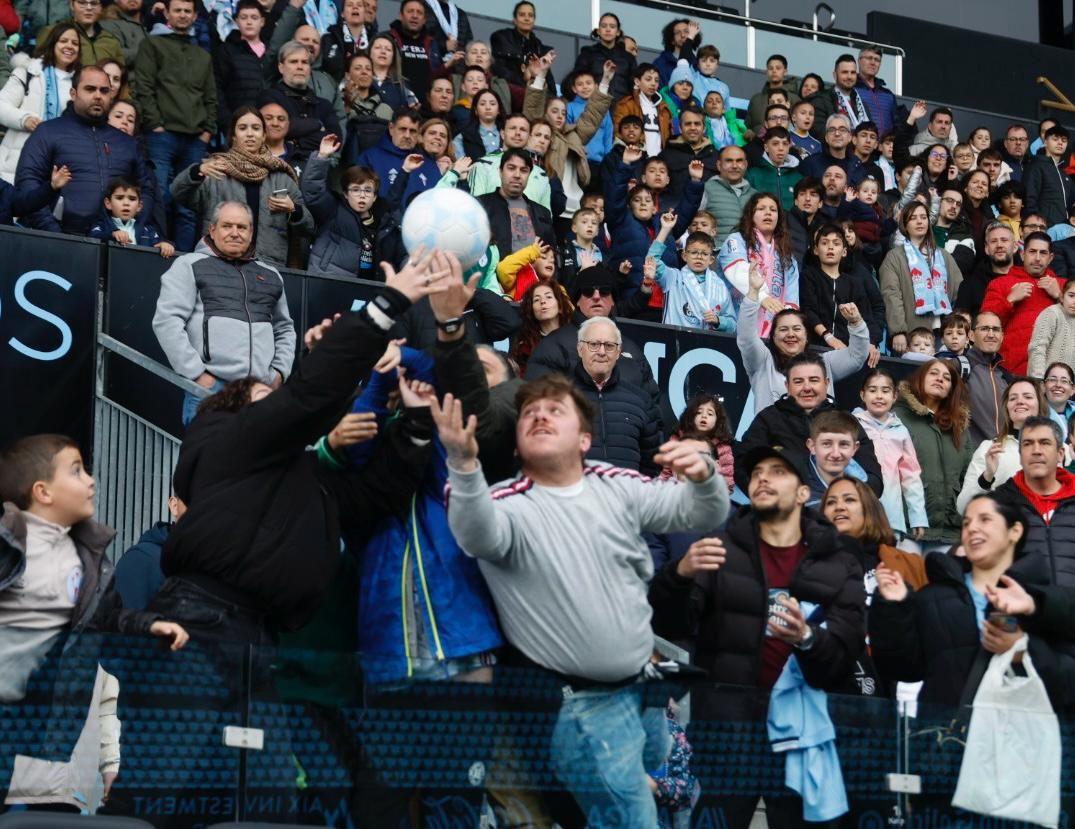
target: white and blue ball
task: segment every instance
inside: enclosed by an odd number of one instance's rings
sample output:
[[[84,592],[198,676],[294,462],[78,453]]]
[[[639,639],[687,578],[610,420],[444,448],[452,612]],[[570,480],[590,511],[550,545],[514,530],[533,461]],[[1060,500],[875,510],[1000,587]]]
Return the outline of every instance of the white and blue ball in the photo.
[[[453,252],[460,261],[464,271],[468,270],[485,254],[490,238],[490,227],[487,215],[481,204],[470,194],[454,188],[434,188],[423,192],[414,198],[404,213],[401,228],[404,245],[411,254],[421,245],[428,251],[434,249]]]

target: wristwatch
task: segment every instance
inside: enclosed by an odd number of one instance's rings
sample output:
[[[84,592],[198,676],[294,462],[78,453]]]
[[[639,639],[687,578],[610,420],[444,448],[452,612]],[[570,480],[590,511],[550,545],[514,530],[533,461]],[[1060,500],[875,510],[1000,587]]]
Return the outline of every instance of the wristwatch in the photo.
[[[436,327],[448,334],[453,334],[460,330],[464,324],[464,317],[460,316],[442,320],[436,320]]]
[[[806,634],[802,640],[795,647],[801,651],[808,651],[814,646],[815,634],[813,626],[808,626]]]

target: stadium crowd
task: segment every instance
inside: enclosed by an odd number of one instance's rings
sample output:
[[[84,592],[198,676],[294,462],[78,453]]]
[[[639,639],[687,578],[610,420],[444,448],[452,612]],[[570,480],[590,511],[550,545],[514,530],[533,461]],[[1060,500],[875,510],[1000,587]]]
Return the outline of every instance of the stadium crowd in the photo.
[[[694,718],[728,716],[729,706],[781,734],[794,729],[785,693],[893,697],[904,683],[920,683],[919,700],[953,706],[972,698],[993,654],[1029,654],[1060,717],[1075,713],[1075,296],[1075,160],[1067,131],[1053,119],[995,136],[921,100],[906,109],[882,81],[880,49],[840,56],[827,79],[771,55],[762,90],[733,90],[719,77],[720,51],[691,19],[669,20],[658,60],[643,64],[615,14],[606,14],[578,56],[558,56],[536,37],[537,6],[520,0],[511,25],[480,42],[454,0],[403,0],[398,18],[382,29],[375,0],[138,0],[0,1],[0,22],[17,46],[0,74],[0,222],[158,249],[168,259],[152,326],[172,368],[211,394],[186,396],[171,523],[156,526],[119,563],[107,601],[86,605],[113,577],[102,551],[111,536],[91,519],[95,486],[71,441],[44,435],[16,441],[0,459],[0,626],[39,632],[10,640],[26,672],[68,627],[119,630],[209,647],[231,640],[269,647],[316,616],[339,577],[341,546],[357,558],[355,642],[370,687],[395,688],[412,680],[492,682],[499,667],[537,667],[561,683],[564,695],[550,749],[554,769],[592,826],[670,826],[699,802],[688,743],[674,711],[645,701],[643,685],[673,670],[655,650],[655,634],[686,644],[709,683],[694,684]],[[671,424],[647,358],[616,322],[625,318],[735,335],[756,406],[736,425],[717,394],[702,389]],[[437,187],[469,191],[488,215],[491,242],[476,266],[465,270],[451,253],[405,251],[400,224],[411,199]],[[279,268],[384,282],[366,308],[313,326],[299,343]],[[836,822],[849,806],[834,792],[791,783],[783,796],[765,800],[771,827]],[[79,805],[25,768],[12,778],[7,804]],[[758,796],[719,798],[728,828],[748,827]],[[859,379],[861,407],[840,409],[833,383]],[[104,719],[118,692],[104,673],[94,697]],[[6,675],[5,700],[18,699],[20,673]],[[116,760],[102,748],[101,771],[115,778]],[[908,364],[898,373],[881,367],[882,354]],[[754,689],[735,704],[723,686]],[[383,825],[400,826],[407,798]]]

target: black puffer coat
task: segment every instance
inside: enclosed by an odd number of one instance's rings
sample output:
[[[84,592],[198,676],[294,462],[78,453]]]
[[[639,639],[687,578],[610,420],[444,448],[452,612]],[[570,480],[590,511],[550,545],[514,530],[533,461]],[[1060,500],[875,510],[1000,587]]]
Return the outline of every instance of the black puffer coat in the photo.
[[[695,638],[695,664],[709,671],[713,682],[757,687],[760,679],[762,650],[767,625],[769,601],[768,584],[758,548],[758,524],[752,508],[744,506],[729,520],[725,532],[717,534],[727,549],[727,560],[719,570],[701,573],[691,580],[677,574],[675,561],[668,564],[653,579],[649,593],[655,633],[670,639]],[[815,627],[815,643],[808,651],[795,651],[807,683],[818,689],[832,691],[846,687],[865,642],[865,600],[862,569],[856,557],[830,523],[811,509],[802,509],[802,537],[808,551],[791,578],[790,591],[795,598],[822,606],[826,627]],[[716,693],[707,688],[695,700],[694,716],[702,718],[726,717]]]
[[[590,460],[602,461],[624,468],[641,471],[646,474],[658,474],[661,468],[652,461],[662,441],[661,423],[646,391],[642,387],[623,380],[617,365],[603,388],[599,389],[580,362],[575,366],[573,381],[595,408],[591,446],[585,457]]]
[[[611,60],[617,65],[616,73],[610,85],[609,94],[614,102],[632,93],[634,76],[637,66],[636,58],[626,50],[622,42],[617,42],[611,50],[599,42],[583,47],[578,53],[573,71],[577,72],[584,71],[589,73],[599,82],[603,75],[605,61]]]
[[[1065,588],[1075,588],[1075,497],[1061,501],[1053,513],[1048,525],[1017,485],[1014,476],[996,489],[996,495],[1016,505],[1021,511],[1027,527],[1026,550],[1042,557],[1048,568],[1048,583]]]
[[[254,106],[260,93],[266,88],[266,60],[267,50],[260,58],[241,37],[238,31],[234,31],[213,50],[213,70],[217,85],[218,123],[225,132],[229,125],[234,111],[244,105]]]
[[[775,403],[759,412],[743,436],[741,450],[745,452],[760,446],[781,446],[798,455],[802,468],[809,468],[809,454],[806,448],[806,441],[810,436],[811,421],[821,412],[839,410],[831,398],[822,403],[809,413],[800,407],[787,393]],[[883,480],[872,442],[860,426],[858,438],[859,446],[853,458],[866,473],[868,484],[879,497],[883,491]],[[735,481],[743,491],[747,490],[748,479],[737,468]]]
[[[330,190],[327,179],[330,164],[315,153],[309,159],[301,181],[301,188],[304,204],[310,210],[319,231],[312,246],[308,269],[313,272],[337,276],[358,277],[379,281],[384,277],[378,266],[380,262],[388,262],[399,269],[407,256],[401,236],[398,212],[390,209],[386,200],[378,199],[372,207],[373,223],[369,229],[373,234],[373,270],[360,272],[364,240],[364,224],[358,213],[351,208],[345,197],[336,194]]]
[[[972,597],[963,580],[971,565],[964,559],[934,552],[925,559],[929,584],[900,602],[887,601],[877,592],[870,608],[869,627],[872,655],[881,674],[890,681],[925,681],[919,699],[924,702],[958,706],[965,693],[977,688],[988,662],[988,653],[982,650]],[[1071,646],[1031,634],[1029,654],[1048,691],[1056,710],[1069,709],[1075,699],[1075,660],[1070,655]],[[1041,556],[1027,552],[1016,559],[1006,574],[1026,586],[1048,584],[1049,566]]]

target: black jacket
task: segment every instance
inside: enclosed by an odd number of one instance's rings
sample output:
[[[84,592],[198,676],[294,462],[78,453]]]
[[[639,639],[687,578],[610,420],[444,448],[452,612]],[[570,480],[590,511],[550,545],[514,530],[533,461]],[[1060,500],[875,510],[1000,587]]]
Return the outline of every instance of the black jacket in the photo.
[[[801,271],[800,290],[801,308],[806,316],[808,332],[812,342],[824,346],[824,342],[815,332],[815,325],[822,324],[846,345],[850,341],[847,322],[837,309],[840,304],[855,303],[868,327],[871,344],[880,342],[884,321],[873,318],[873,305],[859,274],[843,273],[834,281],[818,267],[809,264]],[[873,277],[867,273],[867,279]]]
[[[702,181],[707,181],[717,174],[718,151],[708,139],[704,139],[704,145],[695,151],[683,138],[676,138],[667,143],[661,154],[665,161],[669,172],[669,185],[661,195],[663,203],[670,206],[679,202],[686,185],[690,180],[689,173],[690,162],[697,160],[703,163],[705,170]]]
[[[580,362],[575,366],[573,381],[594,407],[595,413],[593,424],[591,446],[586,456],[589,460],[602,461],[621,467],[656,476],[661,470],[652,460],[662,441],[661,423],[658,412],[653,409],[648,394],[640,387],[624,381],[617,365],[603,388],[599,389]]]
[[[446,5],[442,0],[426,0],[426,29],[437,42],[443,52],[447,51],[446,47],[447,35],[442,29],[439,22],[430,5],[433,1],[439,3],[445,18],[451,20]],[[457,49],[462,51],[474,38],[468,15],[462,8],[458,8],[458,25]]]
[[[1051,265],[1052,270],[1060,277],[1064,278],[1075,277],[1075,236],[1053,243],[1054,260]]]
[[[808,414],[786,393],[775,403],[759,412],[742,438],[741,447],[737,447],[737,454],[761,446],[783,446],[787,450],[800,456],[801,468],[809,468],[809,455],[805,444],[810,435],[811,420],[820,413],[839,409],[830,397]],[[858,437],[859,447],[853,458],[867,474],[867,483],[879,497],[883,492],[883,482],[880,467],[871,441],[860,425]],[[736,483],[745,492],[749,481],[737,467],[736,474]]]
[[[497,189],[478,198],[489,218],[491,234],[491,244],[497,245],[501,260],[512,253],[512,222],[507,199]],[[556,246],[556,238],[553,226],[553,217],[549,210],[524,195],[522,199],[526,204],[535,235],[551,246]],[[532,238],[527,244],[532,243]]]
[[[637,65],[636,58],[626,50],[622,42],[617,42],[612,49],[608,49],[598,41],[579,50],[574,67],[573,72],[586,71],[599,81],[603,77],[604,63],[611,59],[617,66],[616,73],[610,85],[609,92],[614,104],[624,97],[632,94],[634,77]]]
[[[351,208],[346,198],[331,191],[328,184],[329,162],[315,153],[310,156],[301,181],[301,191],[305,207],[310,210],[318,230],[310,252],[309,270],[323,274],[363,278],[381,282],[382,273],[378,265],[385,260],[398,269],[407,256],[401,236],[399,213],[390,208],[389,200],[378,198],[371,210],[373,224],[366,226],[357,212]],[[372,244],[372,269],[360,270],[364,244]]]
[[[345,75],[350,58],[361,51],[357,40],[344,35],[343,30],[345,23],[341,20],[328,28],[321,38],[321,70],[325,72],[338,81]],[[371,41],[374,36],[373,27],[366,25],[367,38]]]
[[[534,380],[551,373],[558,373],[570,377],[578,361],[577,344],[579,326],[587,319],[577,308],[572,317],[571,324],[564,325],[544,338],[533,351],[527,366],[526,380]],[[620,359],[617,368],[623,381],[643,388],[649,396],[655,412],[660,410],[661,393],[653,377],[649,363],[640,347],[629,337],[623,335]],[[617,307],[617,314],[620,310],[621,302]]]
[[[490,48],[494,59],[493,74],[505,80],[510,84],[520,87],[524,86],[523,68],[531,57],[540,57],[551,51],[551,47],[544,45],[533,32],[525,38],[512,27],[498,30],[492,33],[490,40]],[[546,76],[547,88],[556,88],[550,73]]]
[[[813,237],[816,232],[825,221],[825,218],[819,210],[810,221],[798,207],[793,207],[787,213],[787,223],[791,238],[791,244],[794,257],[798,263],[801,271],[808,256],[812,256]]]
[[[258,98],[259,107],[267,102],[277,103],[287,111],[290,119],[289,129],[287,138],[295,143],[297,158],[288,160],[294,166],[303,164],[309,155],[317,151],[323,137],[329,133],[341,135],[341,126],[331,102],[317,96],[309,89],[296,89],[288,86],[281,81],[272,88],[261,93]]]
[[[207,412],[194,418],[183,444],[174,476],[175,492],[190,507],[162,547],[162,569],[166,576],[181,576],[221,586],[247,606],[264,612],[273,626],[286,629],[300,626],[316,609],[337,566],[342,522],[354,534],[364,535],[381,515],[404,508],[420,481],[429,450],[415,445],[410,437],[431,438],[430,417],[409,413],[400,429],[378,449],[371,463],[358,473],[328,471],[306,447],[334,428],[358,383],[367,376],[384,349],[387,335],[361,312],[343,315],[279,390],[237,412]]]
[[[889,602],[876,593],[869,612],[869,631],[873,658],[882,675],[890,681],[925,681],[919,701],[955,706],[979,685],[990,655],[982,648],[972,599],[963,579],[970,566],[965,559],[934,552],[925,559],[929,584],[900,602]],[[1030,638],[1030,655],[1044,682],[1057,711],[1070,708],[1075,698],[1075,661],[1067,653],[1068,647],[1034,634]],[[1030,552],[1024,552],[1006,573],[1023,585],[1042,585],[1048,583],[1048,565],[1042,558]]]
[[[758,687],[769,602],[768,586],[758,547],[758,526],[753,510],[745,505],[730,519],[724,532],[715,534],[724,542],[728,557],[719,570],[701,573],[691,580],[677,574],[675,561],[668,564],[655,576],[649,591],[655,633],[669,639],[695,638],[695,664],[709,671],[713,682]],[[832,525],[812,509],[802,509],[802,531],[807,553],[791,578],[790,591],[795,598],[822,606],[826,627],[815,627],[815,643],[808,651],[795,651],[806,680],[813,687],[829,692],[846,686],[865,641],[865,599],[861,566]],[[704,686],[695,701],[695,716],[703,718],[727,716],[712,688]]]
[[[244,105],[254,106],[259,95],[266,87],[266,57],[269,53],[267,49],[259,58],[236,30],[230,33],[226,39],[213,49],[214,74],[217,86],[218,122],[222,130],[228,130],[233,111]]]
[[[492,344],[513,336],[522,323],[517,308],[489,290],[478,289],[465,310],[464,317],[469,341],[475,344]],[[401,316],[392,330],[392,336],[396,338],[405,337],[409,347],[429,351],[437,341],[436,319],[428,299],[422,299]]]
[[[1075,588],[1075,497],[1061,501],[1047,524],[1042,517],[1011,478],[996,489],[996,495],[1016,505],[1022,512],[1026,525],[1027,538],[1025,548],[1027,552],[1037,554],[1046,564],[1047,578],[1045,583],[1067,588]]]
[[[1064,171],[1062,162],[1058,166],[1049,156],[1038,158],[1025,169],[1022,181],[1027,190],[1025,212],[1042,214],[1049,226],[1067,223],[1068,209],[1075,201],[1075,183]]]

